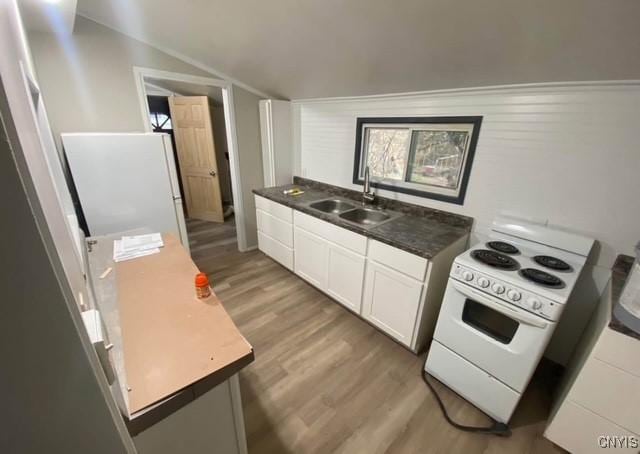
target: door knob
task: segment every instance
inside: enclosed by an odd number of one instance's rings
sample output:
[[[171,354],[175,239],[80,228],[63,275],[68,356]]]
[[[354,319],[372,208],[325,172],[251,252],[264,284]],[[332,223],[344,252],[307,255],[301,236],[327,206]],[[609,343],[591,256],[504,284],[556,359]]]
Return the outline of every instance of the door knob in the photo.
[[[216,172],[212,170],[212,171],[209,172],[209,175],[213,177],[217,176],[216,175]]]

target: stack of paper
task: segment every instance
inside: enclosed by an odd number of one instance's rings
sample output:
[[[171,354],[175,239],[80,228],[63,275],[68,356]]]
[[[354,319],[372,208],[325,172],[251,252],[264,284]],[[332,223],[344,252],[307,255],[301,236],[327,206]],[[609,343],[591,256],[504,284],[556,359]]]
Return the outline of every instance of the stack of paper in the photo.
[[[114,240],[113,260],[116,262],[120,262],[161,252],[159,248],[163,247],[163,241],[160,233],[131,236],[124,236],[119,240]]]

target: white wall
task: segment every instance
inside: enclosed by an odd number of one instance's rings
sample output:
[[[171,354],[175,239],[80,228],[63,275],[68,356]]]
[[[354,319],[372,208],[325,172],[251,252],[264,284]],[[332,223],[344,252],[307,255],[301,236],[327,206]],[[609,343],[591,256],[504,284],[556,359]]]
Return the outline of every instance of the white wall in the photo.
[[[3,415],[0,436],[0,452],[93,452],[116,453],[132,452],[133,445],[109,389],[95,352],[82,325],[78,302],[81,296],[88,302],[83,273],[64,209],[65,187],[56,184],[56,177],[61,171],[59,162],[50,160],[45,149],[52,142],[43,106],[38,98],[36,105],[21,71],[21,63],[36,85],[29,62],[31,58],[15,0],[0,0],[0,190],[9,196],[4,201],[4,214],[0,227],[0,249],[2,253],[0,284],[2,299],[0,306],[0,355],[3,359],[0,387],[3,391],[2,406]]]
[[[569,309],[577,314],[564,318],[573,326],[559,330],[558,336],[571,335],[589,314],[609,276],[608,271],[618,253],[632,253],[634,244],[640,239],[640,205],[637,199],[640,193],[640,83],[612,84],[574,84],[465,90],[425,93],[411,95],[294,101],[294,131],[297,175],[357,190],[362,187],[352,184],[356,118],[364,116],[430,116],[483,115],[483,120],[464,205],[456,205],[408,195],[379,191],[383,196],[471,216],[475,219],[474,232],[485,234],[494,216],[501,212],[538,219],[596,238],[598,242],[590,261],[596,268],[589,267]]]
[[[39,78],[56,140],[59,144],[59,134],[65,132],[139,132],[144,130],[132,66],[140,66],[201,76],[211,76],[205,72],[135,40],[82,17],[78,15],[73,34],[59,37],[50,33],[38,32],[29,34],[35,68]]]
[[[618,252],[631,253],[640,236],[640,213],[636,198],[640,191],[640,83],[634,85],[592,86],[557,88],[486,90],[376,99],[361,98],[344,101],[298,102],[294,122],[299,123],[300,135],[296,148],[302,174],[309,178],[359,190],[352,182],[356,116],[406,116],[483,115],[483,121],[464,206],[382,191],[385,196],[475,217],[477,229],[485,229],[497,213],[504,210],[517,214],[537,218],[593,236],[602,244],[597,263],[609,268]]]
[[[264,187],[264,179],[263,175],[259,112],[258,105],[261,97],[234,85],[233,89],[235,113],[236,118],[238,147],[242,151],[239,157],[244,209],[244,217],[246,232],[246,242],[248,248],[257,248],[257,226],[254,197],[251,190]]]

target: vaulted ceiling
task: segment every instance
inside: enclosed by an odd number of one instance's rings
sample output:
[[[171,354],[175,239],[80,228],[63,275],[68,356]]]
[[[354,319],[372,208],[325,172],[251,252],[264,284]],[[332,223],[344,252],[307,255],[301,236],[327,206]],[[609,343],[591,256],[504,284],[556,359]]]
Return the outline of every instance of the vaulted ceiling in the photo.
[[[240,0],[78,0],[78,13],[150,44],[217,70],[271,95],[290,99],[332,96],[346,96],[521,83],[589,80],[640,79],[640,0]]]

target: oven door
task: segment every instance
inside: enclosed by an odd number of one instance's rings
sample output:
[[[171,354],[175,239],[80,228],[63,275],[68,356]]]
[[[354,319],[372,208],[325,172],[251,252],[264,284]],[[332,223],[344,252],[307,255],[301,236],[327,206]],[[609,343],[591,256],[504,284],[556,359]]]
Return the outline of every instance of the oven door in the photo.
[[[447,286],[434,336],[439,342],[518,392],[523,392],[534,371],[555,327],[555,323],[543,319],[513,305],[502,301],[450,278]]]

